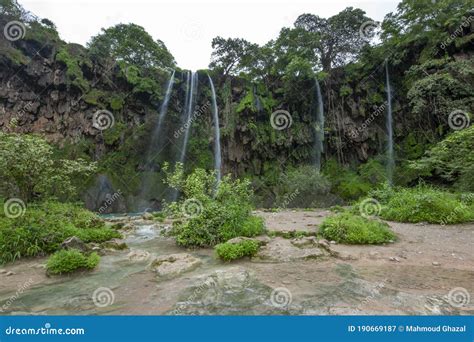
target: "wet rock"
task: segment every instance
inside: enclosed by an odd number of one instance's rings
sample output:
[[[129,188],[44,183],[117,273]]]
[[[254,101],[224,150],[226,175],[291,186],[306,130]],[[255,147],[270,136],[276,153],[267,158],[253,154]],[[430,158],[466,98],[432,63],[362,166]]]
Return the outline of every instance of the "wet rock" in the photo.
[[[328,250],[330,249],[330,242],[329,244],[328,240],[324,239],[320,239],[319,241],[318,239],[318,244],[320,247],[325,249]]]
[[[106,249],[119,250],[123,250],[128,248],[127,244],[122,240],[115,238],[101,244],[102,247]]]
[[[10,276],[15,275],[15,273],[11,271],[7,271],[9,272],[5,273],[5,276]]]
[[[292,239],[291,242],[293,245],[299,248],[303,248],[309,246],[313,246],[317,245],[317,242],[315,237],[313,236],[309,236],[311,237],[303,237]]]
[[[61,243],[60,248],[61,249],[69,250],[71,249],[75,249],[79,250],[83,252],[88,251],[88,247],[87,246],[82,240],[75,236],[72,236]]]
[[[432,264],[434,266],[440,266],[441,264],[439,262],[433,261]]]
[[[285,262],[289,261],[307,259],[318,258],[322,257],[326,255],[321,249],[317,247],[301,248],[294,246],[291,241],[283,238],[278,237],[271,240],[267,245],[262,247],[257,254],[256,258],[263,260],[278,262]]]
[[[284,307],[279,307],[272,304],[272,288],[258,281],[254,273],[241,267],[231,267],[196,277],[193,281],[193,285],[183,291],[179,297],[179,300],[168,314],[175,315],[207,315],[211,314],[228,315],[276,314],[289,313],[292,308]],[[300,312],[292,312],[296,314]]]
[[[131,261],[139,262],[151,260],[152,255],[150,252],[142,250],[132,250],[127,256],[127,258]]]
[[[151,213],[145,212],[142,216],[143,219],[146,220],[153,220],[154,218],[154,217]]]
[[[400,262],[400,259],[396,257],[390,257],[389,260],[393,262]]]
[[[155,272],[159,278],[173,278],[181,274],[195,269],[201,265],[202,261],[198,259],[187,253],[178,253],[169,255],[159,256],[153,260],[149,266],[149,268]]]
[[[0,274],[6,274],[7,272],[8,271],[4,269],[0,269]]]
[[[263,236],[258,236],[253,239],[257,241],[258,241],[261,247],[267,244],[271,241],[271,239],[270,237],[266,235],[261,235]]]

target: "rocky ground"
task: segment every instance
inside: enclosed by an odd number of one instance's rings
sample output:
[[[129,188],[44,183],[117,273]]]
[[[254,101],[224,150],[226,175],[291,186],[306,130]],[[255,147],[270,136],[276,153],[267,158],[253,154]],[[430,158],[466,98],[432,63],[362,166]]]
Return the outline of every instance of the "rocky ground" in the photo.
[[[292,314],[296,315],[393,314],[474,314],[474,224],[447,226],[388,222],[400,239],[392,243],[376,246],[359,246],[335,244],[316,237],[320,225],[329,210],[306,211],[258,212],[266,221],[269,234],[258,238],[262,246],[256,257],[229,263],[221,262],[216,258],[212,249],[187,250],[176,246],[174,240],[163,235],[171,222],[158,223],[137,217],[117,217],[110,220],[126,224],[126,249],[121,249],[121,240],[102,247],[102,259],[98,270],[68,276],[47,277],[44,268],[45,258],[25,260],[4,266],[0,271],[0,310],[8,314],[168,314],[172,315],[235,314]]]

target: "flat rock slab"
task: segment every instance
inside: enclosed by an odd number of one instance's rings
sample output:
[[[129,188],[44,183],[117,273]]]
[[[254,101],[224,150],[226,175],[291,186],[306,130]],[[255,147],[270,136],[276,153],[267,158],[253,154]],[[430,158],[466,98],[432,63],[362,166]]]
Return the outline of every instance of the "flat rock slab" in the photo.
[[[322,249],[311,245],[306,245],[299,247],[292,243],[292,240],[276,237],[266,244],[265,246],[261,247],[256,257],[256,259],[272,262],[286,262],[307,259],[318,259],[329,254]]]
[[[161,256],[156,257],[150,264],[149,268],[155,272],[159,278],[167,278],[165,279],[173,278],[184,273],[195,269],[202,264],[201,260],[187,253],[176,253],[178,254],[173,254]]]
[[[295,210],[291,211],[271,212],[257,211],[254,213],[261,217],[265,220],[266,227],[269,232],[281,233],[284,234],[290,232],[301,232],[314,235],[319,231],[319,227],[326,217],[332,214],[329,210],[320,210],[308,211]]]

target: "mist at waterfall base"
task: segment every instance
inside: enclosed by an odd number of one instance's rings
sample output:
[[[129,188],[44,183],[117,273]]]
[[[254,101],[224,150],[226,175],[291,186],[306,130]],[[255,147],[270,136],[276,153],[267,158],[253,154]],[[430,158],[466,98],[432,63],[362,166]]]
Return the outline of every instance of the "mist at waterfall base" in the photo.
[[[219,183],[221,179],[221,171],[222,163],[221,156],[220,133],[219,121],[217,101],[215,89],[212,79],[208,74],[208,77],[211,89],[212,97],[212,110],[213,114],[214,132],[214,166],[216,173],[217,179],[217,183]]]
[[[138,209],[141,211],[145,211],[159,199],[155,198],[154,195],[148,192],[152,189],[153,175],[156,167],[155,166],[158,161],[160,154],[164,147],[164,134],[162,134],[163,128],[163,124],[167,114],[169,101],[170,99],[174,83],[175,71],[173,71],[167,84],[165,96],[162,104],[161,105],[157,123],[152,133],[149,146],[146,153],[145,164],[145,169],[143,173],[140,192],[138,198]]]
[[[321,90],[319,83],[317,79],[315,79],[316,95],[317,104],[316,107],[315,133],[314,154],[314,166],[319,172],[321,168],[321,156],[323,151],[324,131],[324,108]]]
[[[392,112],[392,97],[390,81],[389,75],[388,62],[386,62],[385,65],[386,82],[387,102],[387,112],[386,119],[387,137],[388,141],[387,146],[387,179],[389,184],[392,185],[393,183],[393,171],[395,163],[394,160],[393,130],[392,123],[393,125]]]

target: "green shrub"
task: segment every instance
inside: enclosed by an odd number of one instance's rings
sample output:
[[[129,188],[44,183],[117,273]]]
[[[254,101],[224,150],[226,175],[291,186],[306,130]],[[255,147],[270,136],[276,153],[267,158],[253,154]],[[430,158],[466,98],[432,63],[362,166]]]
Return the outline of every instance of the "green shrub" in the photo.
[[[202,169],[196,169],[188,176],[184,178],[182,165],[178,164],[174,173],[168,173],[167,178],[168,183],[181,190],[183,198],[178,202],[173,203],[168,206],[168,210],[181,218],[173,223],[173,232],[176,236],[177,243],[183,246],[212,246],[238,236],[252,237],[261,234],[264,230],[263,219],[252,216],[253,207],[251,203],[253,194],[248,180],[233,180],[228,176],[224,177],[217,188],[215,173],[206,171]],[[167,173],[169,166],[164,166]]]
[[[438,178],[455,185],[464,191],[474,191],[474,184],[472,174],[474,167],[474,124],[473,126],[451,133],[427,152],[423,158],[411,164],[411,168],[417,171],[423,176]]]
[[[414,188],[399,188],[388,190],[375,192],[371,194],[382,203],[381,217],[388,220],[413,223],[422,222],[445,224],[451,224],[474,221],[474,204],[470,201],[458,194],[451,193],[424,185],[420,185]]]
[[[312,202],[315,206],[319,206],[323,205],[328,196],[330,189],[330,182],[313,166],[301,166],[299,168],[287,171],[279,180],[276,190],[277,196],[276,201],[276,205],[283,208],[295,208],[308,207]]]
[[[257,241],[249,240],[244,240],[237,243],[222,243],[215,246],[215,251],[219,258],[225,261],[230,261],[242,258],[246,256],[250,257],[255,255],[258,251],[259,245]]]
[[[372,189],[372,185],[369,181],[365,180],[354,171],[338,164],[336,160],[330,158],[323,166],[323,173],[329,180],[331,184],[331,192],[339,196],[343,199],[347,201],[355,200],[367,194]]]
[[[0,264],[13,261],[23,257],[49,254],[55,252],[63,241],[69,237],[76,236],[85,242],[103,242],[115,238],[121,237],[120,233],[113,229],[106,227],[104,222],[93,213],[75,204],[68,204],[50,201],[46,202],[28,205],[23,215],[16,218],[6,217],[4,210],[0,211]],[[0,201],[1,208],[4,202]]]
[[[353,214],[348,212],[345,212],[326,218],[321,226],[320,232],[326,239],[349,244],[378,244],[388,242],[396,238],[395,234],[389,228],[388,224]]]
[[[78,250],[72,249],[70,250],[62,250],[55,253],[48,259],[46,266],[47,272],[54,275],[70,273],[78,270],[93,269],[99,264],[100,258],[96,253],[92,253],[88,255],[83,254]]]

